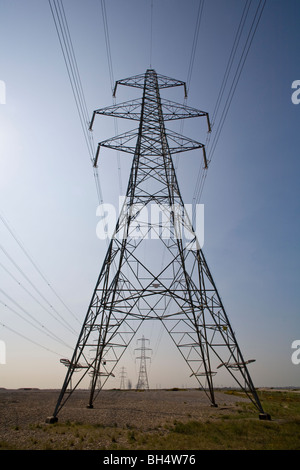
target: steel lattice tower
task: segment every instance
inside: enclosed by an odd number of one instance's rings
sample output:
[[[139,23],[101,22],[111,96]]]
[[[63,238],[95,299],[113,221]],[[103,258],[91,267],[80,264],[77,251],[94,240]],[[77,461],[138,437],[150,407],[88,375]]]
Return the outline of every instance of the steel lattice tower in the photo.
[[[122,367],[121,369],[120,376],[121,380],[120,385],[120,389],[122,390],[126,388],[125,384],[125,380],[126,376],[125,367]]]
[[[151,349],[146,347],[146,341],[150,341],[146,339],[145,340],[144,335],[142,338],[137,341],[141,341],[141,346],[140,348],[136,348],[135,351],[140,351],[140,355],[136,358],[140,360],[140,364],[138,380],[136,388],[138,390],[149,390],[149,386],[147,370],[147,359],[150,359],[150,357],[146,355],[146,351],[150,351]]]
[[[99,143],[94,163],[97,167],[100,148],[106,147],[134,154],[125,200],[105,257],[70,364],[51,421],[57,421],[57,415],[71,394],[65,393],[76,368],[78,379],[73,392],[87,373],[92,376],[88,408],[92,408],[98,392],[96,388],[97,378],[101,377],[101,388],[106,382],[144,320],[154,319],[162,323],[190,368],[190,373],[205,392],[212,405],[216,407],[213,378],[220,368],[226,369],[260,412],[260,417],[267,419],[251,379],[247,366],[240,349],[190,220],[187,216],[173,165],[172,154],[202,148],[205,168],[207,164],[204,145],[165,128],[166,121],[197,117],[206,117],[210,132],[210,126],[208,113],[161,98],[160,90],[172,87],[185,86],[184,82],[158,74],[151,68],[146,73],[117,81],[114,92],[119,85],[138,88],[144,92],[142,98],[125,102],[94,111],[90,126],[91,130],[96,115],[110,116],[139,121],[139,127]],[[159,209],[159,217],[148,216],[153,206]]]

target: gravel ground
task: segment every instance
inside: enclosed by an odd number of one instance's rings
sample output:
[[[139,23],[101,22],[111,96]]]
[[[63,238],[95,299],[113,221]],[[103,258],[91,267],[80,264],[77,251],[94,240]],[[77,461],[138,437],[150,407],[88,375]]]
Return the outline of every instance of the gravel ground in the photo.
[[[152,390],[143,392],[114,390],[102,390],[98,396],[93,409],[86,408],[88,401],[88,391],[79,390],[73,393],[58,415],[58,423],[77,423],[88,424],[117,429],[135,429],[142,432],[150,432],[174,423],[174,420],[181,421],[214,419],[215,417],[237,411],[237,402],[245,401],[241,398],[219,392],[215,393],[218,408],[211,407],[208,399],[204,392],[197,390]],[[53,425],[45,423],[47,417],[51,416],[58,398],[59,390],[0,390],[0,448],[31,449],[44,449],[49,439],[48,427]],[[56,432],[53,448],[66,448],[66,433],[59,436]],[[108,443],[101,443],[105,447]]]

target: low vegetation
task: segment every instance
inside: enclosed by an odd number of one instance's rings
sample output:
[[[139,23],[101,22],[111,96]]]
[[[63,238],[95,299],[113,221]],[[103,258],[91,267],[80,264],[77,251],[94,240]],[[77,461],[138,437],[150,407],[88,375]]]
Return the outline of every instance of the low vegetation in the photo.
[[[0,442],[0,449],[40,449],[44,450],[67,449],[86,450],[90,449],[121,450],[129,449],[162,450],[280,450],[300,450],[300,394],[292,391],[285,392],[272,390],[259,392],[260,398],[264,408],[271,416],[271,421],[258,420],[258,413],[253,406],[247,403],[239,403],[235,412],[220,414],[216,411],[212,412],[211,417],[201,421],[187,420],[183,422],[178,421],[153,429],[142,431],[133,426],[121,427],[86,424],[79,422],[59,422],[53,425],[41,424],[32,424],[28,430],[27,437],[25,441],[14,444],[10,442]],[[20,431],[16,426],[15,433]]]

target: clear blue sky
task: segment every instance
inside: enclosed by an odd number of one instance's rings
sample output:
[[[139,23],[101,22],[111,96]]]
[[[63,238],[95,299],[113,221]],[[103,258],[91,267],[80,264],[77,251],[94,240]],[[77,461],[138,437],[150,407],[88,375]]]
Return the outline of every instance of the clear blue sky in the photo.
[[[6,365],[0,365],[0,387],[60,387],[65,373],[58,359],[71,356],[107,247],[106,242],[96,238],[98,198],[92,169],[48,0],[0,0],[0,78],[6,85],[6,101],[0,105],[0,212],[47,279],[49,287],[28,259],[4,224],[0,220],[0,319],[0,339],[6,345]],[[299,302],[299,140],[300,106],[291,103],[292,82],[300,79],[299,57],[300,49],[300,4],[298,0],[268,0],[244,66],[209,167],[201,199],[205,207],[205,235],[204,252],[244,355],[256,359],[250,370],[255,386],[300,386],[300,366],[291,362],[291,343],[300,337]],[[151,0],[108,0],[106,6],[114,80],[145,72],[151,63],[157,72],[181,80],[187,80],[199,2],[195,0],[153,0],[152,43],[151,48]],[[245,2],[241,0],[205,0],[189,90],[188,105],[213,113]],[[112,104],[111,87],[100,0],[63,0],[90,117],[94,109]],[[149,375],[150,387],[196,385],[189,381],[189,372],[167,338],[157,326],[139,332],[149,339],[153,354]],[[121,187],[125,192],[131,156],[120,153],[121,173],[115,151],[104,152],[98,168],[104,202],[115,203],[120,192],[119,175],[122,179]],[[196,152],[180,155],[178,162],[178,177],[185,203],[192,203],[201,156]],[[99,118],[94,133],[95,143],[115,134],[114,123],[110,118]],[[199,120],[184,124],[184,134],[203,142],[206,138],[205,128]],[[253,0],[232,71],[236,68],[250,25],[259,2]],[[137,366],[133,355],[134,343],[128,357],[121,362],[134,385],[137,379]],[[136,90],[120,89],[117,99],[121,101],[137,96]],[[74,326],[74,335],[54,319],[59,314]],[[183,102],[183,93],[166,91],[164,97]],[[67,346],[50,339],[48,330],[55,333]],[[111,386],[119,386],[118,374]],[[225,99],[233,78],[231,74]],[[65,306],[53,292],[58,293]],[[216,385],[227,385],[223,380]]]

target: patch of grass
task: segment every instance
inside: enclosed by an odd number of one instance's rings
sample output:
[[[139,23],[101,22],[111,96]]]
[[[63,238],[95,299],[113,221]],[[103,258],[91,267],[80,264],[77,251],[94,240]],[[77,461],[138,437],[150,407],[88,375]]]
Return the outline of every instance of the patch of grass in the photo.
[[[6,441],[0,441],[0,450],[15,450],[18,448],[14,445],[13,445],[10,443]]]
[[[300,449],[300,445],[299,430],[300,420],[292,423],[282,423],[254,420],[250,418],[242,420],[238,419],[220,419],[213,421],[202,423],[191,421],[187,423],[176,423],[170,431],[162,445],[168,449],[174,449],[175,441],[177,448],[188,449],[196,449],[241,450],[245,449],[249,450],[266,449],[270,450],[275,449]],[[176,439],[173,438],[176,433]]]
[[[133,442],[137,440],[136,439],[135,431],[132,431],[128,432],[128,440],[129,442]]]
[[[284,419],[291,419],[295,418],[300,417],[300,393],[295,392],[291,391],[276,391],[272,390],[262,391],[258,390],[257,393],[263,407],[266,412],[271,415],[271,418],[275,420]],[[256,413],[252,406],[247,403],[240,404],[239,402],[239,406],[242,406],[249,414],[252,409],[252,413]],[[229,391],[225,393],[233,394],[237,396],[245,397],[246,395],[241,392]]]
[[[258,412],[254,409],[252,404],[244,403],[239,403],[239,408],[236,413],[220,415],[216,411],[212,418],[202,422],[193,420],[186,422],[175,421],[172,426],[167,427],[168,432],[163,434],[158,433],[146,434],[143,445],[145,449],[157,449],[172,450],[179,449],[186,450],[190,449],[211,450],[300,450],[300,395],[292,392],[265,392],[259,392],[259,397],[266,412],[271,415],[271,421],[258,420]]]

